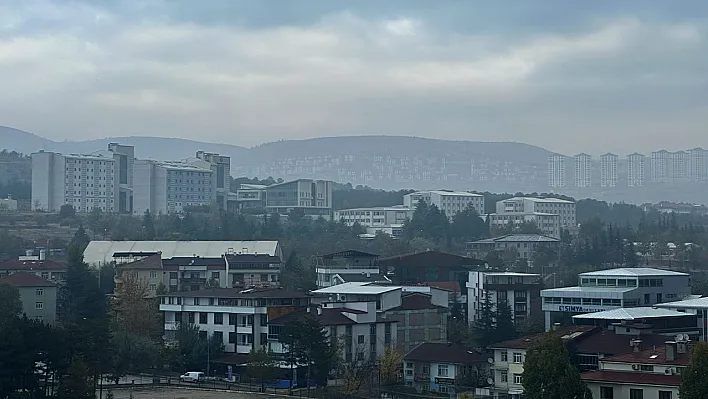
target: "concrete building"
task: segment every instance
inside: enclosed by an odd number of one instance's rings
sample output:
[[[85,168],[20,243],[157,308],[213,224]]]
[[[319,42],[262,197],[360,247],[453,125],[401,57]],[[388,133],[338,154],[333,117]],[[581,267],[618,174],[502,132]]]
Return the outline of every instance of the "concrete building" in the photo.
[[[205,290],[169,293],[161,297],[160,310],[164,314],[166,339],[170,341],[175,339],[175,333],[181,322],[197,325],[203,334],[220,338],[224,344],[226,352],[247,355],[254,349],[268,348],[269,321],[308,305],[309,299],[306,294],[299,292],[291,292],[279,289],[257,289],[218,288]]]
[[[189,159],[188,162],[193,166],[205,169],[210,169],[212,172],[212,184],[211,191],[214,195],[213,199],[221,209],[227,209],[227,203],[230,192],[230,184],[231,180],[230,171],[230,157],[217,154],[218,153],[210,153],[202,151],[197,151],[196,155],[196,159]]]
[[[165,289],[169,286],[165,284],[165,273],[160,254],[155,254],[130,263],[121,263],[116,265],[116,270],[114,279],[116,296],[118,296],[122,286],[127,279],[134,279],[147,285],[149,298],[156,298],[159,286],[163,285]]]
[[[84,213],[96,208],[106,212],[128,213],[132,211],[133,198],[132,193],[132,185],[134,150],[132,146],[122,146],[111,142],[107,151],[101,151],[88,155],[74,154],[66,155],[42,151],[32,154],[32,209],[56,212],[65,204],[72,205],[76,211]]]
[[[686,297],[686,299],[677,301],[667,301],[667,302],[654,305],[656,308],[672,310],[697,315],[699,335],[698,339],[702,341],[708,341],[708,323],[705,321],[708,320],[708,297],[697,298],[693,297]]]
[[[520,258],[533,262],[535,253],[542,251],[547,259],[546,264],[540,265],[529,265],[532,267],[539,266],[544,269],[557,267],[560,250],[560,239],[548,236],[528,234],[512,234],[493,238],[480,240],[466,243],[466,252],[467,256],[480,259],[487,259],[490,252],[495,251],[502,252],[508,250],[515,250]]]
[[[447,292],[436,288],[424,287],[430,289],[426,292],[414,290],[419,287],[407,287],[403,286],[400,305],[382,312],[380,316],[382,320],[398,320],[396,345],[403,353],[407,353],[417,346],[427,342],[433,342],[440,343],[447,342],[447,323],[450,312]]]
[[[600,183],[601,187],[616,187],[618,180],[618,155],[610,153],[605,154],[601,155],[600,160]]]
[[[672,174],[671,178],[673,182],[687,182],[690,177],[690,169],[691,163],[690,154],[685,151],[678,151],[673,153],[672,159],[673,163],[672,168]]]
[[[543,302],[542,309],[545,313],[546,329],[550,329],[553,322],[562,320],[564,313],[574,315],[584,313],[589,313],[614,309],[656,305],[666,301],[678,301],[690,295],[690,276],[684,273],[650,268],[622,268],[582,273],[578,275],[579,286],[549,289],[540,291]]]
[[[478,214],[483,215],[485,211],[484,195],[461,191],[433,190],[431,191],[419,191],[404,195],[404,207],[414,210],[419,201],[423,201],[430,205],[434,205],[441,211],[451,220],[459,212],[463,211],[469,207],[471,207],[476,210]]]
[[[284,214],[294,210],[302,210],[305,215],[316,217],[321,216],[328,219],[332,217],[332,181],[324,180],[299,179],[293,181],[270,185],[265,189],[266,193],[266,209],[268,213],[279,213]]]
[[[526,223],[534,223],[541,231],[545,235],[552,237],[560,238],[561,232],[561,215],[548,213],[535,212],[533,213],[506,213],[502,214],[496,213],[487,215],[482,219],[489,219],[489,226],[497,230],[503,230],[509,226],[516,227]]]
[[[404,206],[394,206],[390,207],[382,207],[360,208],[338,210],[334,211],[334,220],[338,221],[342,220],[347,226],[352,226],[356,223],[366,228],[368,234],[375,234],[380,231],[395,236],[401,235],[396,233],[402,233],[402,227],[406,220],[412,220],[414,209]]]
[[[440,343],[423,343],[404,355],[403,378],[406,386],[413,387],[421,394],[427,394],[431,392],[454,395],[458,393],[455,388],[468,385],[470,381],[475,381],[488,372],[489,368],[488,358],[489,354],[456,344]]]
[[[22,311],[27,318],[33,319],[47,323],[52,323],[56,320],[57,298],[57,285],[50,281],[37,276],[35,274],[22,271],[11,274],[0,278],[0,284],[7,284],[17,288],[19,292],[23,308]]]
[[[654,307],[636,307],[634,308],[622,308],[599,312],[580,314],[573,316],[573,323],[577,325],[595,325],[611,331],[616,330],[621,333],[641,335],[645,348],[648,343],[644,338],[649,332],[664,336],[664,341],[658,342],[662,345],[668,335],[671,339],[678,333],[686,334],[693,337],[698,338],[700,333],[697,323],[698,318],[696,314]]]
[[[316,261],[317,285],[320,288],[325,288],[345,281],[354,282],[351,277],[363,276],[367,279],[382,279],[378,261],[379,255],[352,250],[345,251],[338,251],[318,256]],[[335,281],[334,276],[340,276]]]
[[[539,274],[516,273],[510,272],[497,272],[473,271],[469,274],[469,281],[467,282],[468,302],[467,307],[468,321],[471,325],[479,319],[479,312],[488,294],[493,309],[496,311],[498,303],[506,303],[511,308],[513,320],[517,325],[521,325],[531,313],[535,305],[540,311],[540,304],[533,299],[538,298],[542,285]]]
[[[573,231],[577,228],[576,213],[576,202],[554,198],[520,197],[519,196],[496,202],[496,215],[502,215],[525,214],[531,214],[535,213],[559,215],[559,221],[561,228]]]
[[[592,186],[592,157],[588,154],[582,153],[574,156],[575,187],[584,188]]]
[[[679,398],[679,390],[681,383],[681,373],[690,364],[691,348],[687,341],[683,340],[683,335],[678,335],[679,340],[667,339],[664,344],[648,349],[603,358],[599,360],[599,369],[595,371],[589,371],[581,374],[581,379],[586,383],[594,398],[607,399],[623,398],[638,399],[674,399]]]
[[[0,277],[7,276],[17,273],[28,273],[60,285],[64,283],[66,279],[67,269],[67,265],[50,260],[44,259],[44,254],[34,259],[12,259],[0,262]]]
[[[469,272],[485,265],[485,261],[467,257],[430,250],[420,252],[400,255],[379,259],[380,268],[385,268],[388,277],[392,280],[394,284],[408,285],[429,284],[436,282],[454,282],[464,289],[469,276]]]
[[[185,162],[170,162],[146,160],[137,160],[135,163],[134,214],[143,214],[147,210],[154,214],[181,213],[185,207],[211,205],[215,200],[213,173],[211,169],[189,165]]]
[[[269,186],[256,184],[240,184],[236,192],[229,195],[229,201],[234,205],[229,204],[229,209],[235,211],[245,209],[266,209],[266,188]]]
[[[0,198],[0,213],[5,212],[16,212],[18,209],[18,201],[14,199],[12,199],[10,195],[6,198]]]
[[[549,187],[554,188],[560,188],[565,187],[566,183],[566,177],[565,156],[558,154],[554,154],[549,156],[548,169],[548,179]]]
[[[708,151],[703,149],[699,147],[687,151],[689,155],[689,179],[692,181],[703,181],[708,180]]]
[[[627,159],[628,187],[640,187],[644,186],[645,182],[645,174],[646,156],[638,153],[628,154]]]
[[[674,170],[674,164],[673,153],[665,150],[659,150],[651,153],[650,163],[651,183],[669,183],[673,182]]]

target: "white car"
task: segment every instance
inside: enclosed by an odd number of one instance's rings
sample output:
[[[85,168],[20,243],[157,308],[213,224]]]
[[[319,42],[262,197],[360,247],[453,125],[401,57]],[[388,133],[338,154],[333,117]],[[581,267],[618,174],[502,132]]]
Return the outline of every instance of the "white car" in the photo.
[[[180,376],[180,381],[196,383],[204,380],[205,378],[205,373],[203,372],[188,372]]]

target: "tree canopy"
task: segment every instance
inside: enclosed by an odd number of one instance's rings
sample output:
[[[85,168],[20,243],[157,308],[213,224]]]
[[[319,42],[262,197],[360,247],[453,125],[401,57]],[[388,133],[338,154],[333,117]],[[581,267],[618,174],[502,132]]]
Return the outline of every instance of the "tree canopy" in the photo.
[[[690,364],[681,372],[681,384],[679,393],[680,399],[699,399],[708,398],[708,344],[704,342],[699,342],[693,348]]]
[[[562,339],[551,331],[545,335],[541,342],[528,350],[524,364],[524,371],[522,375],[522,382],[524,389],[524,394],[527,399],[583,399],[592,398],[591,393],[581,379],[578,371],[572,363],[569,353]]]

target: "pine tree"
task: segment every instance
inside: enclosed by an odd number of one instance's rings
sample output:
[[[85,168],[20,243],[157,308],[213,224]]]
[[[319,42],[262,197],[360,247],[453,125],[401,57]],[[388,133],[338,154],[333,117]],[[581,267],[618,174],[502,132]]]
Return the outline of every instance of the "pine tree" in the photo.
[[[70,247],[76,247],[80,250],[81,254],[91,241],[83,226],[79,226],[72,239],[70,243]]]
[[[701,399],[708,398],[708,344],[702,342],[696,344],[693,349],[690,365],[681,373],[681,384],[678,396],[682,399]]]
[[[581,379],[578,371],[571,362],[570,356],[561,338],[551,332],[545,335],[541,342],[527,351],[522,378],[525,398],[530,399],[581,399],[592,398],[591,394]]]
[[[154,240],[156,234],[155,230],[154,219],[152,215],[148,209],[144,212],[142,223],[144,234],[146,240]]]
[[[484,292],[484,297],[479,307],[477,318],[473,323],[473,337],[477,344],[478,345],[485,348],[495,341],[494,335],[496,331],[495,326],[496,326],[494,310],[490,291],[488,290]]]
[[[517,329],[513,321],[513,313],[508,301],[504,300],[497,303],[497,309],[495,317],[496,322],[495,325],[495,330],[493,343],[501,342],[512,339],[517,338]]]
[[[87,366],[84,362],[82,358],[77,356],[72,359],[67,375],[63,378],[58,391],[58,398],[63,399],[94,399],[95,397],[93,385],[93,379],[91,378],[91,374]]]

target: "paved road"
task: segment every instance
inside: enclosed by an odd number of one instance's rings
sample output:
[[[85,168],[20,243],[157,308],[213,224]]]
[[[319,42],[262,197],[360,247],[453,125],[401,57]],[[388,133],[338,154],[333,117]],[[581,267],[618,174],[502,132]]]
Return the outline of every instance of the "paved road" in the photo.
[[[133,399],[253,399],[262,398],[263,396],[256,394],[233,392],[215,392],[173,388],[155,388],[153,389],[136,389],[132,391]],[[117,389],[113,392],[115,399],[129,399],[131,392],[127,389]],[[104,396],[105,399],[105,391]]]

